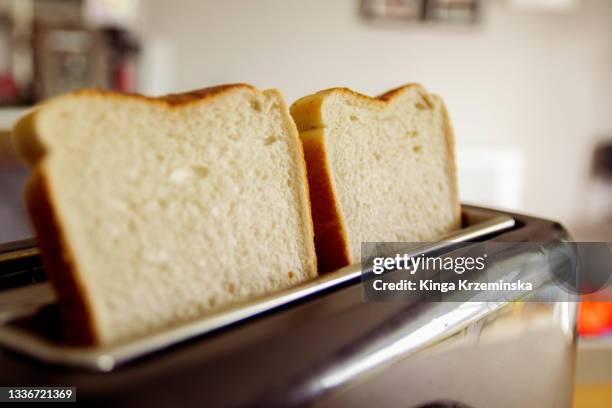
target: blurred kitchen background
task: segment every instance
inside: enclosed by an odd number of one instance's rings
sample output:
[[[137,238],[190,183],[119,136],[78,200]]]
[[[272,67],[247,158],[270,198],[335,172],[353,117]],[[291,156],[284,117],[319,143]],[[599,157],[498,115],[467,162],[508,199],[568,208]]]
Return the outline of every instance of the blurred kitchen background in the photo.
[[[458,151],[459,179],[462,201],[529,213],[562,221],[579,240],[612,241],[612,0],[225,0],[0,0],[0,242],[25,238],[31,235],[22,205],[22,188],[28,173],[11,151],[8,133],[16,118],[33,103],[57,94],[82,87],[98,87],[157,95],[232,82],[249,82],[261,88],[278,87],[289,101],[327,87],[346,86],[373,96],[405,82],[419,82],[445,98],[454,126]],[[612,327],[612,310],[594,306],[594,320],[582,325],[583,332],[598,334]],[[612,378],[612,356],[603,370]]]
[[[456,133],[461,193],[463,201],[522,211],[563,221],[579,239],[611,240],[612,199],[610,145],[612,138],[612,0],[260,0],[201,1],[185,0],[0,0],[0,130],[9,130],[15,118],[32,103],[69,90],[85,87],[99,87],[158,95],[230,82],[250,82],[262,88],[279,87],[290,102],[301,96],[331,86],[347,86],[372,96],[406,82],[420,82],[446,99]],[[7,138],[3,136],[0,151],[0,192],[0,242],[26,237],[30,234],[21,209],[21,186],[25,172],[13,158]]]

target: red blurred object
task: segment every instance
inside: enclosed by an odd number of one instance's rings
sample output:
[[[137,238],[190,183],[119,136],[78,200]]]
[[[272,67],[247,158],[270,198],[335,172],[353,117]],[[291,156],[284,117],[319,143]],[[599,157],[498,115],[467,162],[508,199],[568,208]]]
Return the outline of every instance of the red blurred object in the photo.
[[[6,74],[0,74],[0,104],[12,104],[17,103],[20,97],[20,93],[18,88],[15,82],[11,76]]]
[[[577,325],[577,328],[580,335],[598,335],[612,330],[612,303],[608,302],[592,302],[584,301],[580,303]]]

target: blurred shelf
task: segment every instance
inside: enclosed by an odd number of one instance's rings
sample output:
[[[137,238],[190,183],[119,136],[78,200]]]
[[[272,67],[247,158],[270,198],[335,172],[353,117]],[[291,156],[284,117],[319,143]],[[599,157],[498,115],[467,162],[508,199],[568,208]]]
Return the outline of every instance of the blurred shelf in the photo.
[[[0,132],[10,131],[17,119],[30,109],[30,107],[7,107],[5,108],[0,108]]]

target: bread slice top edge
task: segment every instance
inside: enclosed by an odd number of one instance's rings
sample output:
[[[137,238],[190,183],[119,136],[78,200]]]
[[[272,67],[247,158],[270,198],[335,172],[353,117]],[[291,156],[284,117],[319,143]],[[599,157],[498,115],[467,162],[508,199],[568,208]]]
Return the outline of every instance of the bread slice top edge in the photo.
[[[439,98],[438,96],[428,93],[424,86],[418,83],[408,83],[376,96],[371,96],[363,94],[346,87],[337,87],[325,89],[304,97],[300,98],[292,103],[290,110],[299,132],[319,128],[325,127],[325,119],[323,115],[325,101],[331,96],[337,95],[355,99],[379,109],[383,109],[387,106],[395,102],[405,92],[409,90],[416,89],[423,98],[424,102],[430,108],[433,104],[432,97]]]
[[[243,90],[249,91],[261,94],[268,93],[275,93],[284,102],[282,108],[287,108],[282,94],[277,89],[260,90],[252,85],[244,83],[234,83],[204,88],[183,93],[169,94],[155,97],[134,93],[125,93],[95,88],[78,90],[51,98],[37,105],[18,120],[12,129],[12,140],[15,150],[27,165],[34,166],[45,156],[49,147],[40,137],[37,121],[40,113],[50,105],[67,98],[82,97],[99,97],[134,100],[139,100],[143,102],[160,105],[170,110],[176,109],[190,104],[205,103],[212,98]]]

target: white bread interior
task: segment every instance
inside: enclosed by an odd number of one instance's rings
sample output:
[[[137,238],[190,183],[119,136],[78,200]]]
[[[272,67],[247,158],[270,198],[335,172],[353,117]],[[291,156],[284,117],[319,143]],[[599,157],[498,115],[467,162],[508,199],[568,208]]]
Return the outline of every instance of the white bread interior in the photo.
[[[328,89],[298,100],[291,107],[304,147],[307,162],[315,229],[315,239],[320,270],[324,271],[360,261],[360,243],[376,241],[401,241],[412,242],[429,241],[460,227],[461,218],[455,170],[454,145],[453,134],[444,104],[440,97],[430,94],[420,85],[410,84],[393,90],[377,98],[362,95],[345,88]]]
[[[275,90],[260,91],[248,85],[237,84],[160,98],[122,95],[99,91],[82,91],[59,97],[41,105],[18,123],[14,131],[14,144],[36,171],[26,198],[46,258],[48,271],[64,306],[69,335],[77,342],[107,344],[124,341],[203,316],[214,311],[295,285],[317,275],[304,162],[297,131],[281,94]]]

